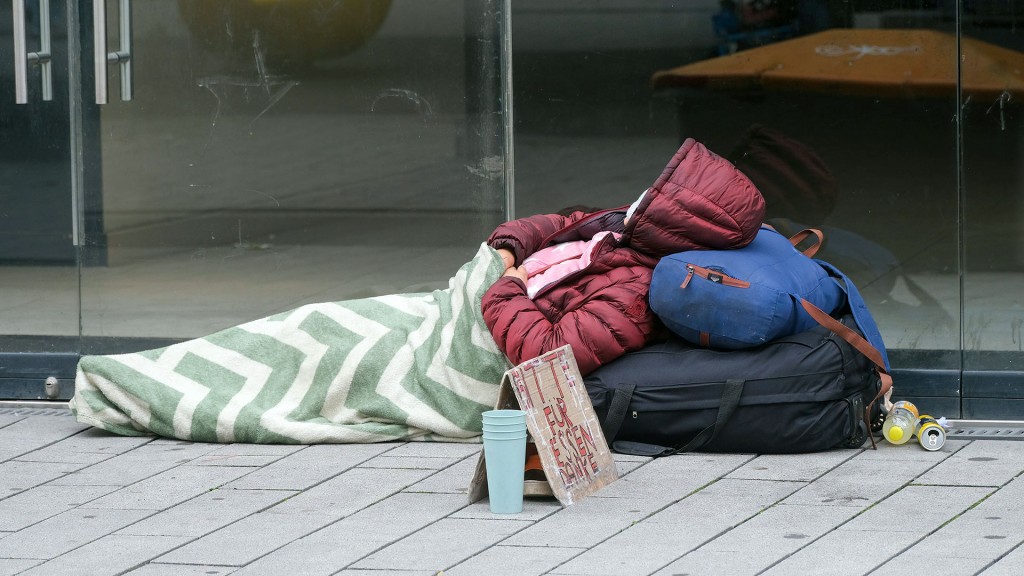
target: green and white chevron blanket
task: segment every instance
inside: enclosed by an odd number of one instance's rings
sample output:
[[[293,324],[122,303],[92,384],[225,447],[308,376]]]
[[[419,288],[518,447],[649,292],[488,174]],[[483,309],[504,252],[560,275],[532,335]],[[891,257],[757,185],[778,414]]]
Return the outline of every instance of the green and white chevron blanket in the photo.
[[[83,357],[79,362],[71,408],[79,421],[123,435],[156,435],[194,441],[261,443],[356,443],[401,440],[475,441],[481,433],[481,412],[494,407],[502,374],[511,366],[494,342],[482,318],[481,300],[484,293],[503,272],[502,259],[484,244],[474,257],[449,282],[449,288],[428,293],[399,295],[309,305],[172,346],[131,354]]]

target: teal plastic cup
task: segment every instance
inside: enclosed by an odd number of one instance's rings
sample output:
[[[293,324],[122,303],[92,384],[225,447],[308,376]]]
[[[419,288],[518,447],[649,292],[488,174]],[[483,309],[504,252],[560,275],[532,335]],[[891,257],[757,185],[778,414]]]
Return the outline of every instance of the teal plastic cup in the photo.
[[[501,430],[487,429],[486,422],[483,434],[483,439],[490,511],[496,514],[512,514],[521,513],[523,506],[523,496],[526,442],[527,434],[525,419],[516,426],[503,426]]]
[[[508,429],[499,431],[489,430],[483,432],[483,436],[494,438],[517,438],[522,435],[529,435],[525,428],[521,428],[519,429]]]
[[[523,504],[526,435],[524,431],[517,437],[489,437],[486,433],[483,438],[490,511],[496,514],[516,514],[522,512]]]
[[[519,422],[525,423],[526,419],[526,412],[521,410],[501,409],[503,410],[493,410],[482,412],[482,420],[484,424],[492,423],[497,424]]]
[[[505,431],[484,431],[483,434],[484,436],[492,438],[518,438],[519,436],[524,434],[524,432],[517,430],[509,430]]]
[[[515,431],[524,430],[526,426],[526,422],[514,422],[516,423],[499,424],[487,423],[483,423],[482,430],[485,431],[493,431],[497,432],[508,431]]]

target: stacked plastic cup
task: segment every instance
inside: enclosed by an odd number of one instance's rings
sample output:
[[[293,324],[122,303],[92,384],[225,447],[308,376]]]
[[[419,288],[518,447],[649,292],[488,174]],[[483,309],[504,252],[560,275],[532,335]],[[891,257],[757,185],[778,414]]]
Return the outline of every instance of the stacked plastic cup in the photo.
[[[523,494],[526,440],[527,436],[526,413],[521,410],[491,410],[483,413],[483,440],[490,510],[497,514],[513,514],[521,512],[523,507]]]

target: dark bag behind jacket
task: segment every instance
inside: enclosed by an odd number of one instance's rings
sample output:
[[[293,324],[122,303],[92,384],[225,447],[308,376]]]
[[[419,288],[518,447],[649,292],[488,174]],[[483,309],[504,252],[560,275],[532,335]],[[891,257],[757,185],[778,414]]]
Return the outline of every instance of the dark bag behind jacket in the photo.
[[[586,376],[585,384],[609,443],[616,452],[654,456],[697,450],[710,452],[793,453],[820,451],[840,447],[860,447],[869,436],[868,412],[892,383],[887,374],[879,368],[879,356],[872,360],[847,340],[863,341],[854,317],[847,313],[830,327],[820,326],[747,350],[727,351],[696,347],[680,339],[656,344],[626,355]]]

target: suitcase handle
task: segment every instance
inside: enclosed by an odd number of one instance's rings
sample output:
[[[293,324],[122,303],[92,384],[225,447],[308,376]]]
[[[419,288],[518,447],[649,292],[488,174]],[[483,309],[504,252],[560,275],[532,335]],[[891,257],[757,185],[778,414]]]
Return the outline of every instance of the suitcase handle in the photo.
[[[642,456],[659,457],[697,450],[712,441],[719,431],[723,429],[739,404],[745,382],[744,380],[729,379],[724,383],[723,392],[715,422],[701,431],[684,446],[674,448],[638,442],[626,441],[612,442],[612,448],[617,452]],[[619,426],[626,412],[623,407],[622,414],[617,417]],[[613,398],[612,406],[619,395],[616,389],[616,398]],[[608,417],[612,417],[610,405]],[[632,391],[632,386],[628,393],[631,397]]]
[[[814,256],[822,246],[824,241],[824,236],[822,231],[812,228],[806,228],[795,234],[789,238],[791,245],[809,258],[813,258]],[[815,237],[816,241],[803,250],[799,250],[798,245],[811,236]]]
[[[635,388],[635,384],[625,384],[621,387],[615,389],[604,420],[601,426],[603,435],[609,444],[613,442],[619,431],[623,422]]]

